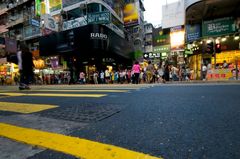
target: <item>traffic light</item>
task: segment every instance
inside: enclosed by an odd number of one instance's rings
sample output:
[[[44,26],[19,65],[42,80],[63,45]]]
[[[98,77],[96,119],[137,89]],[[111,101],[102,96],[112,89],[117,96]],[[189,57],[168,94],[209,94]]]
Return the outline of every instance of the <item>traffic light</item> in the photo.
[[[210,54],[213,54],[214,52],[214,46],[213,42],[209,42],[211,43],[207,43],[207,45],[206,52]]]
[[[215,47],[215,52],[217,53],[221,53],[221,44],[216,44]]]

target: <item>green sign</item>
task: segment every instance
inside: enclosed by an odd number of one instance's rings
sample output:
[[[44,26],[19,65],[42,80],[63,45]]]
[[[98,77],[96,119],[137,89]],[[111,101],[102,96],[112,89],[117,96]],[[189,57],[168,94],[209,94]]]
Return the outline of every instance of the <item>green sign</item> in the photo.
[[[236,27],[234,21],[234,19],[229,17],[228,18],[214,19],[216,20],[208,21],[204,21],[202,25],[203,32],[202,30],[203,36],[215,36],[227,34],[232,33],[236,31]]]
[[[41,0],[35,0],[35,14],[36,16],[40,16],[41,14]]]
[[[154,54],[155,53],[159,53],[170,52],[170,45],[164,45],[160,46],[155,46],[153,49]]]
[[[88,24],[106,24],[110,23],[110,13],[108,12],[101,12],[97,13],[89,13],[87,16]]]

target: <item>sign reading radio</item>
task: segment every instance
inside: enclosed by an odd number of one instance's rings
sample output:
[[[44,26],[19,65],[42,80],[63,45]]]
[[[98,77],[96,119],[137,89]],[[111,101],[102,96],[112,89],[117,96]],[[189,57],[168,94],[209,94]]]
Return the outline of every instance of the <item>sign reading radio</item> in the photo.
[[[90,38],[93,39],[103,40],[107,40],[108,38],[109,37],[105,34],[101,33],[90,33]]]

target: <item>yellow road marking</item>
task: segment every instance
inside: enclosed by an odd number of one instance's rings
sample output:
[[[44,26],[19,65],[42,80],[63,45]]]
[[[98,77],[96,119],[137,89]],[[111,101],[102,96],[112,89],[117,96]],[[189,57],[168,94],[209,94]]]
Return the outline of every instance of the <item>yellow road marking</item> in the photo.
[[[0,136],[28,144],[41,147],[61,152],[75,156],[80,158],[89,159],[161,159],[156,157],[141,153],[110,145],[96,142],[88,140],[75,137],[67,136],[33,129],[25,128],[20,127],[2,123],[0,123]]]
[[[31,93],[0,93],[0,95],[15,96],[37,96],[52,97],[90,97],[97,98],[107,96],[106,94],[55,94],[39,93],[35,93],[37,94]]]
[[[30,113],[37,112],[45,110],[55,108],[59,106],[53,105],[36,104],[19,103],[4,102],[0,102],[0,110],[3,111],[8,111],[12,112],[25,113],[25,114]]]
[[[35,90],[33,91],[40,92],[108,92],[112,93],[110,92],[115,93],[119,93],[128,92],[128,90],[106,90],[108,89],[104,90],[98,89],[97,90],[91,89],[92,90],[83,89],[79,90],[75,89],[76,90],[70,89],[72,90],[66,90],[62,89],[62,90],[57,89],[55,90]]]

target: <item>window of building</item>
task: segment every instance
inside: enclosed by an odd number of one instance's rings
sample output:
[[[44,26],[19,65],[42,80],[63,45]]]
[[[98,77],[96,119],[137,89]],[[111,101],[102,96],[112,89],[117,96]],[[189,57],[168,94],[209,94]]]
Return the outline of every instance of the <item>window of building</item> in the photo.
[[[112,23],[120,29],[123,30],[123,25],[117,18],[112,15]]]
[[[89,3],[87,9],[88,13],[93,13],[100,12],[100,4],[96,3],[91,3],[90,5]]]

